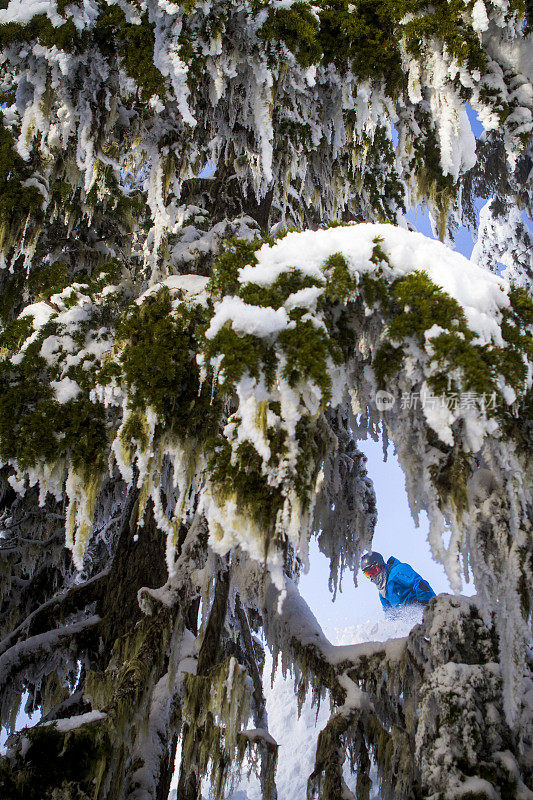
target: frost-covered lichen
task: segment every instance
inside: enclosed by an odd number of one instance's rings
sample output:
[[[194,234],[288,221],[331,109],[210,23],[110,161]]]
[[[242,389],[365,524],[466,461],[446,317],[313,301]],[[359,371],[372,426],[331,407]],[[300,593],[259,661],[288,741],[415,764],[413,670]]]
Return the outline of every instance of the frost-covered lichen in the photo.
[[[25,752],[12,752],[11,759],[18,767],[16,771],[9,769],[6,763],[0,766],[0,784],[5,800],[15,800],[23,796],[31,800],[37,800],[59,790],[64,798],[81,797],[80,792],[84,792],[85,797],[95,796],[100,789],[100,783],[106,761],[111,755],[111,743],[107,731],[99,726],[88,722],[72,729],[66,737],[52,725],[27,731],[21,749]]]
[[[185,702],[183,708],[183,721],[185,725],[182,760],[185,765],[193,761],[199,775],[209,775],[209,781],[215,796],[222,796],[227,784],[238,775],[240,765],[237,758],[239,751],[241,761],[244,754],[239,746],[239,735],[250,714],[250,697],[251,691],[250,680],[246,672],[233,657],[213,668],[206,676],[187,675],[185,681]]]

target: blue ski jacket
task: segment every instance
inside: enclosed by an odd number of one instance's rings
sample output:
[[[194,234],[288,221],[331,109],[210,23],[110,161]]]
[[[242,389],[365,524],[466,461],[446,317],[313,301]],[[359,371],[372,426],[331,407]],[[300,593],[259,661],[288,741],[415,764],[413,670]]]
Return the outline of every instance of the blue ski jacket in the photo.
[[[385,610],[401,607],[415,603],[427,603],[431,598],[435,597],[435,593],[426,581],[409,565],[401,562],[394,557],[389,557],[386,566],[388,576],[385,595],[380,592],[380,601]]]

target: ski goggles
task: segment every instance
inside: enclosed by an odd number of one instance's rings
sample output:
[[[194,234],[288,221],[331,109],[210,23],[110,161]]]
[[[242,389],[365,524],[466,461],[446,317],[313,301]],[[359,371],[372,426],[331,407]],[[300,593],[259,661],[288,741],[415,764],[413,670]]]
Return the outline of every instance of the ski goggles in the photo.
[[[367,567],[367,568],[363,570],[364,574],[369,578],[373,578],[377,576],[381,570],[381,566],[378,564],[372,564]]]

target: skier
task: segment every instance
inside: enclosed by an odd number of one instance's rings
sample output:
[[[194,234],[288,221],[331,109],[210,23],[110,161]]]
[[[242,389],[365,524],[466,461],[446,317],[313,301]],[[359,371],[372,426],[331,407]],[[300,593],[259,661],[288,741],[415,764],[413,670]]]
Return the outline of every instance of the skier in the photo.
[[[396,558],[391,556],[385,565],[383,557],[380,553],[372,551],[363,555],[361,559],[361,568],[364,573],[377,587],[379,591],[381,604],[386,612],[392,610],[415,604],[427,604],[431,598],[435,597],[435,593],[428,583],[409,565],[401,562]]]

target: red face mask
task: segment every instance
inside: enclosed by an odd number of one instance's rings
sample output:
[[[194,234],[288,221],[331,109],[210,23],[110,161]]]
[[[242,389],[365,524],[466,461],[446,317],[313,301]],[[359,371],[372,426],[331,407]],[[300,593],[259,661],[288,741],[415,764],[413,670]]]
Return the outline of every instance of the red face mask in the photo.
[[[364,570],[364,574],[369,578],[373,578],[377,576],[381,570],[381,569],[380,565],[376,564],[371,564],[368,568]]]

